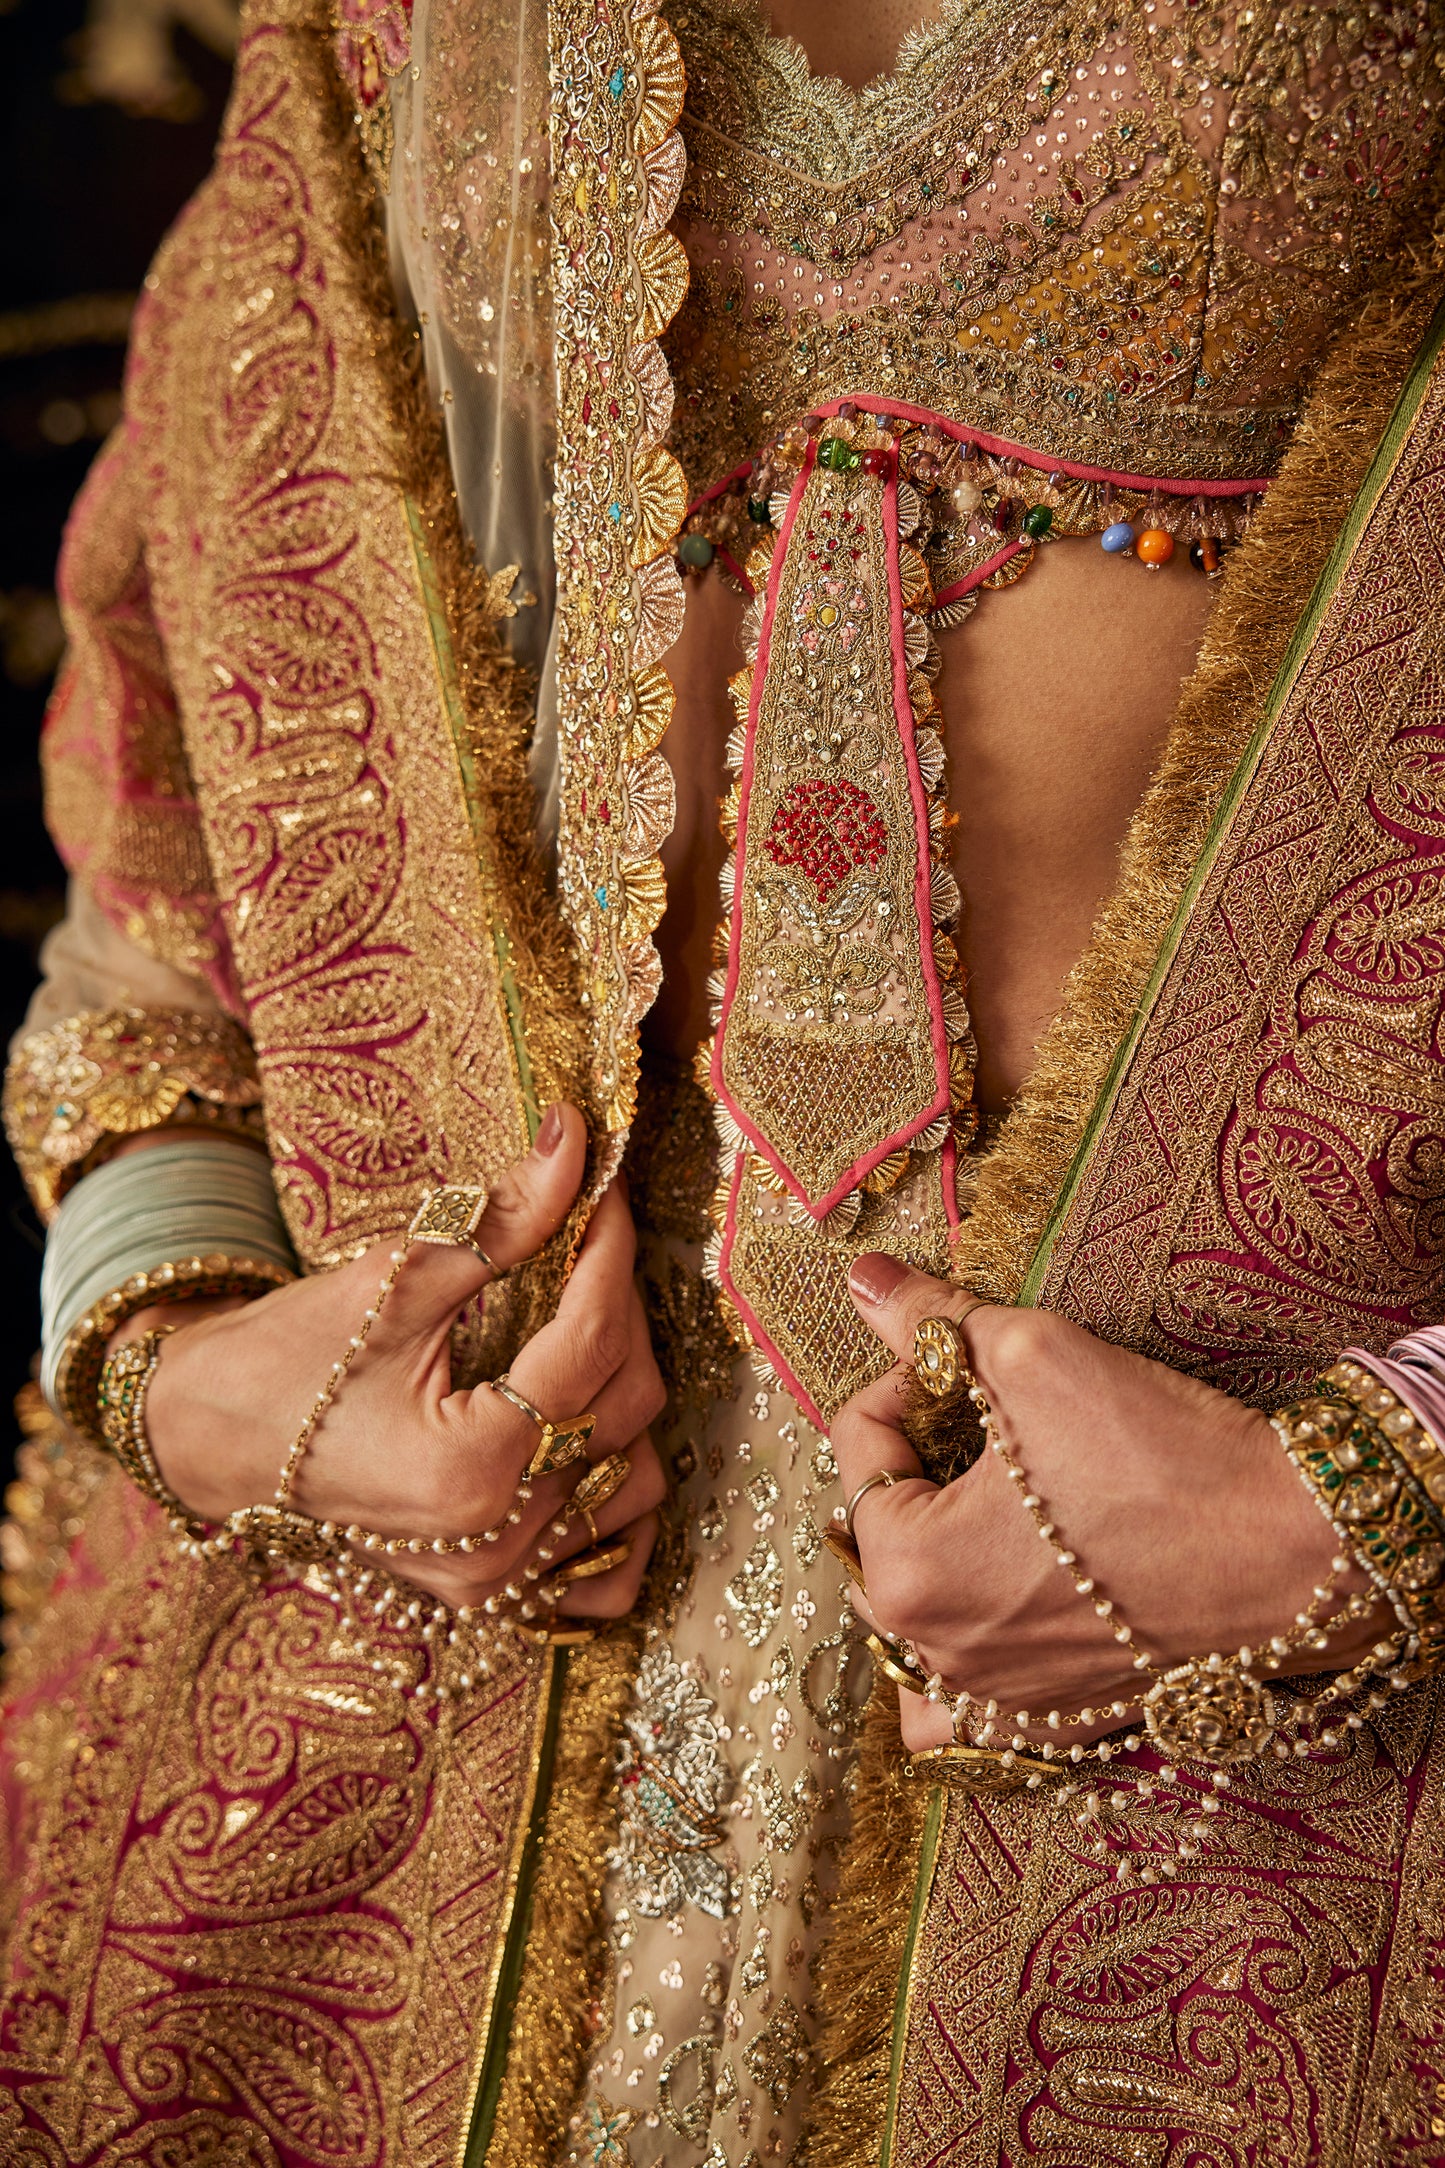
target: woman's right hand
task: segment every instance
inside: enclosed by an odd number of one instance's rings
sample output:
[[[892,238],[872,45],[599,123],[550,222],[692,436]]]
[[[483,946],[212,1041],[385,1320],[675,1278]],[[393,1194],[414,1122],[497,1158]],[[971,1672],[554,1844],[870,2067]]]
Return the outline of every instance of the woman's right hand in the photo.
[[[449,1335],[458,1312],[488,1283],[488,1268],[471,1248],[417,1244],[300,1464],[292,1490],[295,1505],[322,1520],[405,1536],[473,1536],[504,1521],[538,1440],[536,1425],[488,1386],[452,1391]],[[596,1209],[554,1318],[522,1348],[508,1373],[517,1391],[553,1420],[594,1413],[587,1459],[538,1480],[519,1521],[471,1553],[390,1555],[387,1567],[454,1606],[479,1603],[504,1588],[543,1549],[552,1568],[591,1544],[585,1521],[574,1515],[560,1537],[554,1525],[588,1464],[629,1447],[632,1466],[623,1487],[594,1516],[599,1536],[631,1535],[626,1562],[565,1592],[562,1608],[597,1617],[630,1609],[645,1568],[666,1483],[645,1429],[662,1408],[664,1394],[633,1279],[634,1233],[624,1197],[615,1187]],[[216,1522],[241,1505],[272,1499],[290,1443],[376,1295],[393,1256],[387,1244],[334,1271],[307,1277],[254,1302],[186,1305],[138,1313],[116,1337],[117,1343],[159,1324],[179,1327],[165,1342],[147,1397],[147,1432],[162,1476],[192,1512]],[[551,1109],[529,1154],[496,1179],[476,1239],[503,1270],[534,1254],[560,1227],[581,1183],[585,1155],[585,1126],[574,1108]]]

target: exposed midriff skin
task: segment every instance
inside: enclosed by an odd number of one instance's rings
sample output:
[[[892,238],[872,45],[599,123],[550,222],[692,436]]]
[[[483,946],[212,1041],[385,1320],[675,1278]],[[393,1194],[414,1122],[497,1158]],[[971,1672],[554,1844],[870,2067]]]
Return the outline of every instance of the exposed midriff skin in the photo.
[[[1002,1112],[1028,1073],[1035,1047],[1117,873],[1120,844],[1158,758],[1181,685],[1195,659],[1214,590],[1181,550],[1158,572],[1105,554],[1096,540],[1078,539],[1042,547],[1028,573],[1010,589],[983,594],[975,613],[940,639],[955,863],[965,903],[958,936],[979,1052],[978,1097],[985,1114]],[[742,662],[738,638],[744,604],[712,573],[690,581],[686,630],[668,663],[679,698],[664,748],[677,778],[679,819],[664,853],[670,904],[659,932],[665,988],[648,1024],[651,1043],[676,1055],[688,1054],[706,1028],[705,996],[723,850],[716,810],[726,783],[722,749],[735,719],[725,683]]]

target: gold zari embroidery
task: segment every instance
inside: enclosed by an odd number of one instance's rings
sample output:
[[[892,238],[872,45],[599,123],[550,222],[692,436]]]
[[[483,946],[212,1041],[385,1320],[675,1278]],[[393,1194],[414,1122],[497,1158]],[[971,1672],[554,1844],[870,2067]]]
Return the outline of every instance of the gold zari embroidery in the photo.
[[[772,35],[758,0],[685,0],[673,13],[690,72],[683,224],[706,263],[671,338],[680,396],[674,443],[699,482],[724,475],[804,403],[865,391],[911,401],[1016,444],[1126,475],[1248,478],[1272,473],[1330,332],[1389,256],[1439,156],[1438,20],[1425,1],[1368,18],[1310,0],[1282,12],[1155,5],[1119,9],[951,4],[905,44],[896,69],[859,92],[812,75],[799,48]]]
[[[60,1024],[27,1035],[12,1058],[5,1081],[5,1128],[40,1214],[50,1216],[68,1185],[105,1143],[167,1124],[233,1128],[264,1143],[261,1094],[253,1050],[246,1034],[230,1019],[181,1012],[121,1008],[77,1013]]]

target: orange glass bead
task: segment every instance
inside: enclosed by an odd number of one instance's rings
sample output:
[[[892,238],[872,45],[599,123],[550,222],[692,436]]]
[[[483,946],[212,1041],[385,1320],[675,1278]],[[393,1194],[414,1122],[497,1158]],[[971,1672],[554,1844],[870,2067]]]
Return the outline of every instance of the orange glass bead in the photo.
[[[1171,559],[1175,548],[1174,538],[1166,531],[1158,528],[1147,528],[1138,535],[1135,545],[1135,552],[1138,559],[1148,567],[1153,568],[1161,567]]]

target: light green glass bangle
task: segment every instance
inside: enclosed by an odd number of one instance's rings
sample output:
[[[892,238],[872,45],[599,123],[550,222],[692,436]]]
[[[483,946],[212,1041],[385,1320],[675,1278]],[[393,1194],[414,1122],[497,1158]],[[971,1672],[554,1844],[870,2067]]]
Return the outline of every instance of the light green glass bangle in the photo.
[[[221,1135],[177,1136],[99,1166],[69,1192],[50,1227],[42,1276],[42,1389],[52,1407],[74,1426],[94,1436],[96,1425],[95,1394],[108,1340],[124,1317],[149,1304],[217,1293],[260,1294],[293,1278],[297,1269],[277,1203],[268,1162],[248,1144]]]

